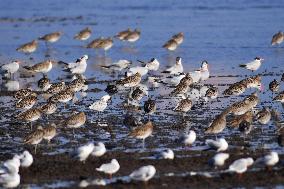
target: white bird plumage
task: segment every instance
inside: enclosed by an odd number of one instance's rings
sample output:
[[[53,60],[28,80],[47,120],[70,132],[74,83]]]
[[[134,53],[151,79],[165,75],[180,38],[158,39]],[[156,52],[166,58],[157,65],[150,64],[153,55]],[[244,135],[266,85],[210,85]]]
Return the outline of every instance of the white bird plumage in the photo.
[[[242,64],[240,64],[240,67],[243,67],[247,69],[252,71],[256,71],[260,67],[262,62],[264,59],[262,58],[256,57],[254,60],[248,63]]]
[[[206,140],[206,144],[211,148],[217,150],[217,152],[219,152],[227,150],[228,146],[228,145],[227,141],[223,138],[220,138],[216,140],[208,139]]]
[[[182,73],[183,71],[183,66],[181,60],[181,59],[182,58],[178,57],[177,56],[175,65],[165,70],[164,73],[175,74]]]
[[[75,62],[77,63],[68,63],[67,66],[68,70],[73,74],[82,74],[86,71],[87,65],[88,55],[85,55],[83,56],[79,59]]]
[[[273,166],[279,162],[279,157],[277,152],[273,152],[273,151],[263,157],[256,160],[256,163],[259,163],[263,164],[268,167],[272,167]]]
[[[158,155],[159,160],[160,159],[170,159],[170,160],[174,159],[174,154],[173,150],[169,149],[167,149],[163,151]]]
[[[190,130],[188,134],[183,134],[181,137],[182,142],[186,145],[190,145],[189,146],[193,144],[195,142],[196,138],[196,132],[192,130]]]
[[[89,143],[80,147],[72,153],[72,157],[74,157],[74,158],[79,160],[80,161],[86,161],[86,160],[93,151],[94,149],[94,145],[93,143]]]
[[[103,164],[98,168],[96,168],[97,171],[107,173],[105,174],[109,174],[111,175],[117,172],[120,168],[120,166],[117,160],[116,159],[112,159],[110,163]]]
[[[94,147],[93,151],[91,155],[96,157],[100,157],[104,155],[106,153],[106,149],[104,143],[100,142],[98,142]]]
[[[107,104],[108,100],[112,97],[109,95],[104,95],[100,100],[96,101],[92,104],[89,106],[89,109],[101,112],[105,110],[107,106]]]
[[[154,166],[152,165],[147,165],[149,166],[145,166],[141,167],[138,169],[134,171],[129,175],[132,180],[142,181],[146,182],[152,178],[153,178],[156,172],[156,170]]]
[[[253,160],[253,159],[249,157],[250,158],[243,158],[236,160],[230,165],[228,170],[232,172],[237,172],[235,173],[241,174],[245,172],[246,172],[247,168],[252,165],[254,161]]]
[[[29,151],[25,151],[21,154],[20,155],[20,166],[23,167],[29,167],[31,166],[33,162],[33,158],[32,153],[31,155]]]
[[[223,166],[225,162],[229,157],[229,154],[227,153],[218,153],[210,160],[210,164],[211,162],[213,166]]]

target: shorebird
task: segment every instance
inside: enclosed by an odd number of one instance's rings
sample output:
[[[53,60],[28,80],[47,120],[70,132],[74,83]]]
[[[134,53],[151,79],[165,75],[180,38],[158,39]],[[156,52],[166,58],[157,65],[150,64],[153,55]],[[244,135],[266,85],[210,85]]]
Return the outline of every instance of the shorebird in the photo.
[[[52,69],[53,65],[56,62],[51,60],[47,60],[42,62],[41,62],[32,66],[24,66],[24,68],[33,73],[42,73],[43,75],[47,73]]]
[[[143,147],[144,149],[145,147],[145,139],[151,135],[153,131],[153,123],[150,121],[147,122],[147,123],[141,126],[139,126],[135,128],[130,132],[129,136],[132,137],[139,139],[142,139]]]
[[[216,140],[208,139],[204,142],[212,149],[216,150],[217,152],[226,151],[228,149],[228,145],[227,141],[223,138],[220,138]]]
[[[71,128],[73,129],[73,137],[75,137],[75,133],[74,129],[76,128],[78,128],[85,124],[87,118],[86,117],[85,113],[83,112],[78,112],[80,113],[76,113],[65,119],[66,120],[65,123],[66,127]]]
[[[52,83],[48,89],[47,88],[46,93],[50,94],[54,94],[58,93],[63,90],[65,89],[65,83],[63,80],[62,82],[56,83]]]
[[[56,130],[56,126],[53,122],[53,124],[49,125],[43,129],[44,133],[43,135],[43,139],[47,140],[48,144],[49,144],[51,140],[55,137],[57,133]]]
[[[72,158],[77,159],[80,161],[85,162],[86,160],[92,152],[94,149],[94,144],[90,142],[90,143],[87,144],[79,147],[79,148],[71,153]]]
[[[126,77],[127,78],[122,79],[117,81],[116,84],[119,85],[129,88],[135,87],[136,86],[140,83],[141,79],[141,74],[137,72],[137,73],[134,74],[134,75]]]
[[[209,160],[209,164],[215,167],[220,167],[224,165],[225,161],[229,158],[229,154],[227,153],[217,153],[213,158]]]
[[[0,168],[0,175],[3,174],[7,173],[9,174],[13,173],[17,173],[19,172],[20,162],[20,156],[16,154],[17,155],[14,155],[12,159],[9,159],[3,162]]]
[[[242,122],[252,123],[253,121],[253,116],[254,116],[252,112],[253,111],[249,111],[244,114],[233,117],[233,119],[228,123],[231,127],[236,128],[238,128]]]
[[[127,34],[123,39],[123,41],[127,41],[133,43],[135,42],[140,38],[141,32],[139,29],[135,29],[134,31],[131,31],[127,33]]]
[[[103,98],[102,96],[100,100],[96,101],[89,106],[89,109],[94,110],[98,112],[103,112],[107,107],[107,103],[111,98],[111,96],[107,94],[108,95],[104,95]]]
[[[105,66],[106,65],[101,65],[102,68],[109,69],[116,71],[120,71],[129,67],[132,63],[131,61],[125,60],[120,60],[117,62],[115,62],[109,65]]]
[[[128,34],[129,36],[129,34],[131,31],[129,27],[128,29],[120,32],[115,35],[114,37],[120,40],[124,40],[124,39]]]
[[[275,101],[279,102],[284,103],[284,91],[283,91],[281,92],[277,95],[277,96],[273,98],[273,101]]]
[[[264,59],[259,57],[257,57],[252,61],[248,63],[242,64],[239,65],[239,66],[247,69],[253,71],[251,72],[258,70],[261,65],[261,64]]]
[[[200,68],[192,72],[189,72],[189,73],[192,78],[194,83],[198,83],[198,82],[207,80],[208,79],[210,75],[209,70],[209,66],[207,61],[205,59],[203,62],[202,60],[201,66]]]
[[[191,130],[187,133],[185,133],[180,137],[180,141],[186,146],[190,146],[194,143],[196,139],[196,135],[195,131]]]
[[[33,108],[21,113],[15,117],[19,120],[22,120],[28,122],[30,122],[31,130],[32,128],[32,122],[37,120],[41,117],[41,113],[40,109],[36,108]]]
[[[158,70],[160,65],[159,61],[155,58],[152,58],[150,61],[146,62],[140,61],[142,60],[136,60],[139,62],[143,64],[145,64],[145,65],[148,69],[149,70],[157,71]]]
[[[144,111],[147,115],[148,113],[148,119],[150,119],[150,115],[154,113],[156,110],[156,103],[154,99],[153,101],[150,97],[147,101],[146,100],[143,107],[144,109]]]
[[[16,103],[16,108],[21,109],[31,109],[37,101],[37,94],[35,93],[31,93],[31,94],[21,99],[17,102]]]
[[[169,68],[162,72],[162,73],[177,74],[182,73],[183,71],[183,66],[181,60],[181,59],[182,58],[178,57],[177,56],[175,65]]]
[[[259,75],[255,75],[257,76],[252,76],[244,79],[236,83],[239,83],[243,85],[247,88],[256,88],[261,91],[262,91],[263,86],[262,85],[261,80],[261,76]]]
[[[75,39],[79,40],[84,41],[90,38],[90,37],[92,33],[91,29],[88,27],[85,28],[77,33],[74,37],[74,39]]]
[[[114,175],[120,168],[120,166],[117,160],[116,159],[112,159],[110,163],[103,164],[98,168],[95,169],[100,172],[104,172],[105,174],[109,174],[110,178],[111,178],[113,173]]]
[[[130,92],[130,99],[137,101],[139,101],[144,97],[142,96],[146,95],[145,91],[141,89],[140,88],[139,86],[135,88],[132,92],[131,94]]]
[[[277,152],[271,151],[273,152],[271,152],[263,157],[256,160],[255,163],[258,164],[263,164],[269,169],[270,169],[279,162],[279,157]]]
[[[99,47],[98,46],[102,41],[104,38],[102,37],[95,39],[88,44],[87,43],[86,48],[91,48],[95,49]]]
[[[30,42],[22,45],[16,49],[17,51],[29,54],[29,53],[33,53],[35,50],[36,52],[36,50],[38,46],[38,42],[35,40],[34,40]]]
[[[52,32],[54,33],[50,33],[38,38],[40,40],[42,40],[46,42],[47,44],[47,42],[52,43],[57,42],[60,38],[63,33],[61,32]]]
[[[73,80],[66,86],[66,89],[71,91],[76,92],[83,90],[83,87],[84,89],[86,83],[86,79],[84,79],[82,75],[78,74],[73,75],[75,76]]]
[[[20,159],[20,166],[26,168],[31,166],[33,162],[33,158],[32,154],[28,151],[26,150],[21,154],[19,155]]]
[[[113,39],[111,37],[107,37],[109,38],[101,39],[100,43],[94,48],[99,48],[104,50],[106,54],[106,51],[110,49],[113,45]]]
[[[117,93],[118,93],[118,87],[117,86],[113,84],[108,84],[110,85],[107,85],[106,89],[104,91],[108,93],[109,95],[113,95]]]
[[[219,92],[217,87],[213,86],[209,88],[206,90],[205,96],[207,100],[207,98],[212,99],[216,99],[218,95]]]
[[[184,40],[184,33],[182,32],[180,32],[172,36],[172,40],[173,38],[178,44],[179,46]]]
[[[18,100],[23,98],[31,94],[32,93],[32,89],[30,88],[25,88],[27,89],[22,89],[15,92],[13,96],[15,99],[19,99]]]
[[[65,107],[67,102],[71,101],[74,97],[74,95],[75,95],[73,91],[69,90],[63,90],[59,92],[50,97],[48,101],[50,102],[54,102],[54,103],[58,102],[65,103],[64,106]]]
[[[253,159],[249,157],[250,158],[243,158],[236,160],[230,165],[228,170],[232,172],[236,172],[236,173],[241,175],[242,173],[246,172],[247,168],[252,165],[254,161]]]
[[[173,110],[176,111],[185,113],[189,111],[190,110],[191,110],[192,105],[192,101],[188,98],[184,99],[182,99]]]
[[[36,130],[31,133],[26,137],[24,139],[24,143],[26,144],[30,144],[35,145],[35,153],[36,155],[37,145],[43,140],[44,132],[44,131],[42,127],[40,126],[38,126]]]
[[[175,51],[178,46],[178,44],[176,40],[175,39],[171,39],[167,41],[162,47],[170,51]]]
[[[129,68],[129,72],[127,72],[127,76],[134,75],[132,74],[138,73],[142,76],[146,75],[147,74],[149,70],[147,64],[146,65],[141,67],[142,66],[138,66]]]
[[[186,74],[185,77],[182,78],[179,83],[175,88],[170,94],[170,96],[175,96],[179,94],[186,94],[190,86],[193,82],[193,80],[190,75],[191,74]]]
[[[226,114],[219,114],[221,115],[217,115],[213,121],[205,131],[206,134],[217,134],[223,131],[226,127]]]
[[[272,94],[273,93],[278,91],[280,87],[280,83],[275,79],[269,83],[269,88],[271,92],[272,90]]]
[[[270,111],[268,107],[264,107],[263,109],[256,114],[256,118],[259,123],[263,125],[267,124],[270,120],[271,119],[271,115]]]
[[[157,156],[158,159],[168,159],[173,160],[174,158],[174,153],[171,149],[167,149],[161,152]]]
[[[92,156],[99,157],[103,156],[106,152],[106,149],[104,143],[100,142],[96,143],[98,144],[95,144],[94,148],[91,154]]]
[[[156,172],[156,170],[154,166],[150,165],[141,167],[138,169],[132,172],[129,176],[132,180],[147,182],[148,181],[152,178],[153,178]]]
[[[282,43],[284,39],[284,33],[280,31],[278,33],[274,34],[271,41],[271,45],[278,45]]]
[[[223,93],[223,95],[239,95],[245,92],[246,88],[246,87],[243,83],[239,82],[238,82],[236,83],[235,83],[229,86],[230,87],[226,89]]]
[[[82,56],[79,60],[78,58],[75,63],[63,63],[65,64],[67,69],[63,70],[66,71],[67,71],[71,73],[72,74],[82,74],[86,71],[87,65],[88,55],[86,55]]]
[[[18,60],[15,60],[10,63],[6,64],[5,64],[1,66],[1,70],[6,74],[6,73],[9,74],[10,79],[12,76],[12,74],[16,73],[18,70],[20,66],[18,65],[22,63],[22,62]]]
[[[42,91],[47,91],[51,86],[51,84],[49,79],[45,74],[42,79],[41,77],[40,81],[39,79],[38,82],[38,88]]]

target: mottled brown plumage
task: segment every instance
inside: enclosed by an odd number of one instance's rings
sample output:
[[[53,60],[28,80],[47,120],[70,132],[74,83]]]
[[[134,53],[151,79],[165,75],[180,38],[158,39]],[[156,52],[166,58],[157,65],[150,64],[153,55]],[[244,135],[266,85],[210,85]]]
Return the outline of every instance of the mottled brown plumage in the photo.
[[[92,32],[90,28],[88,27],[87,27],[82,30],[78,32],[80,33],[77,33],[74,37],[74,39],[81,40],[83,41],[89,39],[90,35],[91,37]]]

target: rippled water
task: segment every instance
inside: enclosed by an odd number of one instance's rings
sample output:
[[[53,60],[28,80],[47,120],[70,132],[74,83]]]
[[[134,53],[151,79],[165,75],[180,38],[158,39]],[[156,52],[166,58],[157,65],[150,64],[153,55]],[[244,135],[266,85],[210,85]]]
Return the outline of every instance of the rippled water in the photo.
[[[196,0],[186,1],[167,0],[159,2],[134,0],[130,1],[94,1],[90,0],[82,1],[17,1],[1,0],[0,5],[0,59],[2,63],[18,58],[30,62],[29,57],[15,51],[19,45],[30,41],[44,34],[55,31],[63,31],[64,35],[58,42],[52,45],[51,57],[57,60],[62,60],[68,62],[73,61],[84,54],[88,54],[90,58],[85,76],[100,81],[116,79],[99,68],[100,65],[123,59],[135,61],[136,59],[145,60],[155,57],[160,61],[162,69],[173,63],[176,56],[182,56],[186,72],[199,67],[201,61],[206,59],[209,63],[212,77],[206,83],[217,85],[222,92],[227,84],[231,84],[253,74],[240,68],[237,65],[251,60],[256,56],[261,56],[266,60],[256,73],[263,74],[263,84],[267,90],[270,81],[275,78],[279,80],[283,71],[284,47],[270,47],[271,36],[283,28],[284,6],[282,1],[271,1],[267,0],[255,1],[200,1]],[[75,142],[68,130],[57,137],[57,143],[52,150],[46,150],[45,154],[63,153],[90,139],[99,140],[108,143],[113,151],[120,150],[128,152],[140,151],[140,141],[127,139],[128,129],[122,123],[123,115],[127,112],[121,108],[122,101],[118,95],[112,99],[112,103],[103,115],[98,119],[96,114],[86,109],[86,106],[96,99],[100,98],[105,92],[89,92],[87,97],[72,109],[83,110],[88,114],[88,127],[77,132],[77,138]],[[181,130],[172,128],[180,123],[180,117],[170,109],[176,104],[168,105],[169,99],[162,98],[158,95],[170,89],[161,88],[149,91],[150,95],[157,98],[158,113],[151,118],[158,126],[154,133],[154,137],[147,139],[152,148],[147,150],[170,148],[179,151],[180,147],[173,143]],[[93,31],[92,39],[102,36],[112,36],[118,32],[127,28],[140,28],[142,32],[140,40],[132,46],[116,40],[113,47],[107,53],[106,57],[102,51],[95,52],[94,50],[81,48],[86,44],[72,39],[76,32],[89,25]],[[24,147],[21,142],[22,132],[29,132],[29,127],[16,128],[11,118],[14,113],[11,109],[13,102],[11,97],[1,96],[0,107],[2,112],[0,128],[5,132],[11,130],[13,134],[7,133],[0,138],[3,149],[0,153],[7,153],[16,152]],[[208,105],[199,106],[187,115],[189,119],[185,124],[189,127],[195,128],[199,136],[196,147],[202,146],[204,140],[203,130],[220,110],[253,91],[248,91],[240,97],[220,98],[221,102],[214,101]],[[253,136],[249,140],[252,148],[257,148],[264,143],[264,148],[271,148],[283,154],[282,150],[275,141],[275,128],[272,122],[264,128],[264,134],[260,134],[260,129],[255,129]],[[174,34],[181,31],[185,32],[185,42],[174,52],[168,52],[160,47]],[[270,103],[271,93],[259,94],[262,101],[257,108],[268,105],[282,112],[281,104]],[[43,60],[47,50],[44,43],[40,43],[39,48],[32,56],[35,62]],[[64,74],[58,66],[47,75],[55,82]],[[34,78],[17,78],[22,89],[28,83],[33,83],[38,80],[41,76]],[[240,132],[226,129],[221,136],[229,137],[238,136]],[[103,90],[107,83],[103,82],[89,84],[89,89],[97,88]],[[141,113],[133,113],[144,121],[148,118]],[[69,114],[70,110],[61,110],[65,117]],[[51,119],[61,119],[62,115]],[[254,127],[260,127],[256,123]],[[147,98],[143,98],[142,103]],[[164,143],[167,138],[168,143]],[[12,123],[13,127],[9,128]]]

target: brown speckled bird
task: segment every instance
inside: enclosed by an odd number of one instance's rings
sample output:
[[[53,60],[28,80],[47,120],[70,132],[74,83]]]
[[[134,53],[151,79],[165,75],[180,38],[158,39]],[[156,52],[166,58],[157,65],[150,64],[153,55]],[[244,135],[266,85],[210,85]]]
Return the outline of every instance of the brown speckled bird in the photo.
[[[273,93],[278,91],[280,87],[280,83],[275,79],[269,83],[269,88],[272,92]]]
[[[33,108],[28,110],[24,112],[23,112],[16,116],[17,119],[20,120],[28,122],[30,122],[31,130],[32,128],[32,122],[37,120],[41,117],[41,113],[40,109],[36,108]]]
[[[89,39],[92,33],[91,29],[88,27],[85,28],[77,33],[74,37],[74,39],[80,40],[83,41]]]
[[[26,144],[30,144],[35,145],[35,153],[36,155],[37,146],[42,140],[44,135],[44,131],[42,127],[40,126],[38,127],[37,128],[37,129],[31,133],[26,137],[24,139],[24,143]]]
[[[63,32],[52,32],[54,33],[50,33],[45,35],[41,37],[39,37],[39,40],[42,40],[46,42],[52,43],[57,42],[60,38],[62,36]]]
[[[226,114],[221,113],[220,115],[217,115],[213,121],[205,131],[206,134],[217,134],[223,131],[226,127]]]
[[[184,33],[182,32],[180,32],[172,36],[172,40],[173,38],[178,44],[179,46],[184,40]]]
[[[139,139],[142,139],[143,141],[143,149],[145,146],[145,139],[151,135],[153,131],[153,123],[150,121],[147,122],[147,123],[141,126],[139,126],[135,128],[130,132],[129,136],[132,137]]]
[[[129,34],[131,31],[129,27],[128,29],[120,32],[115,35],[114,37],[120,40],[124,40],[124,39],[128,34],[129,36]]]
[[[21,109],[31,109],[37,101],[37,95],[36,93],[32,93],[27,96],[21,99],[17,102],[16,103],[16,108]]]
[[[20,52],[26,53],[30,54],[28,53],[33,53],[35,50],[36,52],[36,50],[38,46],[38,42],[35,40],[33,40],[33,41],[22,45],[16,49],[16,50]]]
[[[282,43],[284,39],[284,33],[281,31],[277,32],[279,33],[274,34],[271,41],[271,45],[276,45],[277,44],[278,45]]]
[[[53,124],[49,125],[43,129],[44,133],[43,135],[43,139],[47,140],[48,144],[50,143],[50,139],[51,141],[56,135],[56,126],[53,122]]]
[[[234,116],[232,120],[228,123],[231,127],[236,128],[238,128],[241,123],[245,121],[249,123],[252,123],[253,119],[253,115],[252,111],[247,111],[249,112],[244,113],[246,114]]]
[[[85,113],[83,112],[78,112],[80,113],[75,113],[69,117],[64,120],[66,120],[65,123],[66,127],[71,128],[73,129],[73,137],[75,137],[75,133],[74,129],[76,128],[78,128],[85,124],[87,118],[86,117]]]

